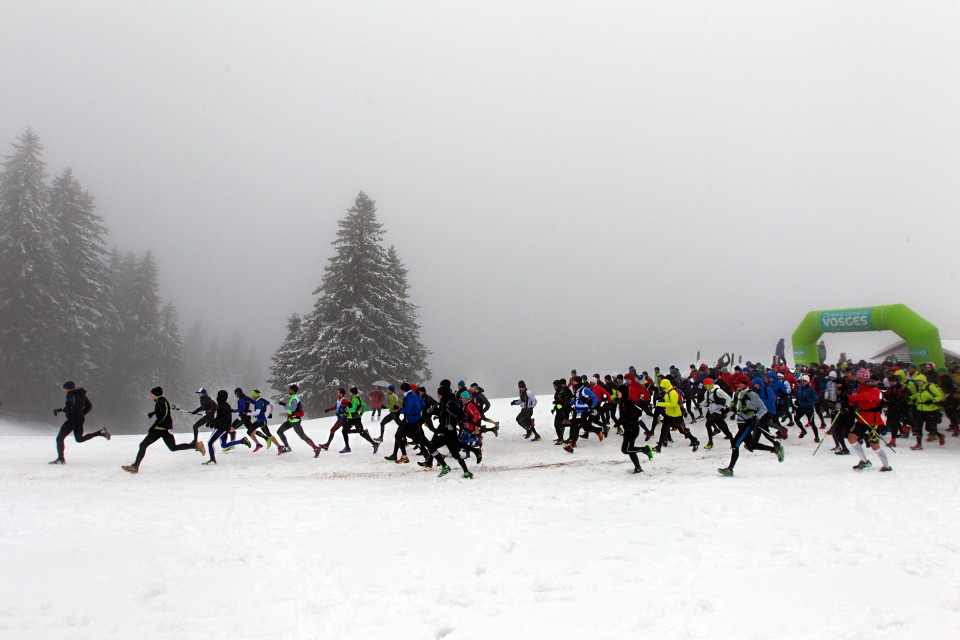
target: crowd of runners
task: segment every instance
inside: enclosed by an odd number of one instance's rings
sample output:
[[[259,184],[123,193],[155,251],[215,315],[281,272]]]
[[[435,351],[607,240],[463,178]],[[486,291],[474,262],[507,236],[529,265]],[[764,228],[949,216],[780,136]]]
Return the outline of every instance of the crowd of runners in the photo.
[[[638,372],[632,365],[625,374],[582,375],[575,371],[553,382],[552,414],[556,445],[571,455],[592,435],[601,444],[613,434],[621,438],[621,450],[633,464],[632,473],[642,473],[641,455],[650,459],[682,438],[693,451],[714,448],[716,438],[726,440],[731,450],[729,463],[717,472],[732,477],[741,449],[769,452],[783,462],[783,443],[794,429],[798,438],[810,436],[818,448],[829,437],[834,455],[858,455],[857,472],[872,466],[864,447],[874,450],[884,472],[893,470],[885,449],[898,447],[898,438],[915,437],[911,450],[922,451],[924,443],[943,446],[947,435],[960,436],[960,365],[939,371],[932,364],[858,363],[788,367],[747,362],[742,366],[721,360],[716,366],[690,364],[686,372],[674,367]],[[466,462],[483,463],[485,437],[499,436],[500,422],[487,415],[492,405],[479,385],[442,380],[434,396],[418,385],[406,382],[361,392],[357,387],[338,389],[327,411],[337,417],[325,442],[318,444],[303,430],[305,407],[297,384],[290,385],[276,412],[282,420],[274,433],[268,423],[273,418],[274,404],[257,390],[234,389],[232,405],[228,391],[220,389],[213,399],[204,388],[198,389],[191,440],[177,443],[173,432],[173,413],[180,410],[167,400],[161,387],[150,389],[154,407],[147,417],[153,419],[132,463],[121,468],[136,474],[150,445],[161,439],[171,451],[193,450],[205,458],[204,465],[216,464],[216,446],[227,452],[241,446],[256,452],[273,447],[279,456],[293,451],[286,434],[292,430],[316,457],[329,449],[338,431],[344,442],[339,454],[352,453],[349,435],[357,435],[377,454],[390,427],[394,445],[385,460],[397,464],[409,464],[411,453],[423,469],[438,468],[440,477],[451,471],[450,458],[461,468],[464,479],[474,477]],[[84,390],[70,381],[63,384],[65,404],[53,411],[67,416],[56,439],[57,457],[51,464],[64,464],[65,439],[73,434],[77,442],[112,436],[104,429],[84,434],[84,420],[93,407]],[[521,379],[514,405],[520,409],[514,420],[531,442],[542,441],[533,412],[538,399]],[[205,443],[201,438],[201,429],[212,430]],[[946,417],[945,433],[939,428]]]

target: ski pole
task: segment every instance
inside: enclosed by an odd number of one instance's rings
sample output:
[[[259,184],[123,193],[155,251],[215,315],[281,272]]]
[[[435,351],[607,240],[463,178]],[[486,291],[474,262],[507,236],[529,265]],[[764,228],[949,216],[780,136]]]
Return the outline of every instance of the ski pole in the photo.
[[[877,431],[876,425],[871,425],[861,416],[859,412],[855,412],[855,415],[859,418],[866,424],[870,427],[870,432],[874,435],[885,445],[890,449],[896,453],[896,448],[890,445],[890,443],[883,439]]]
[[[815,456],[823,442],[825,441],[827,435],[830,434],[832,435],[832,428],[836,419],[839,415],[840,411],[838,411],[833,417],[831,421],[830,427],[825,431],[824,436],[820,440],[820,442],[813,453],[813,456]]]

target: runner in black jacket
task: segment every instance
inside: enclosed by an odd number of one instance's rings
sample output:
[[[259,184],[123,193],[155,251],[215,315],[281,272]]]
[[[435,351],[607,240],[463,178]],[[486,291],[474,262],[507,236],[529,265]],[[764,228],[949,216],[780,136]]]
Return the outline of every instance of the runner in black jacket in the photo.
[[[170,451],[188,450],[195,450],[205,455],[205,448],[202,442],[177,444],[173,435],[170,431],[173,427],[170,404],[163,395],[163,388],[156,387],[151,390],[151,396],[155,403],[154,410],[147,415],[155,420],[149,429],[147,436],[141,441],[136,459],[133,465],[125,465],[121,468],[130,473],[136,474],[149,446],[158,440],[163,440]]]
[[[109,440],[112,436],[104,429],[84,435],[83,428],[86,414],[92,409],[92,404],[86,394],[86,390],[82,388],[77,389],[73,381],[66,381],[62,387],[66,395],[64,408],[54,409],[54,415],[63,412],[66,416],[66,420],[63,424],[56,438],[57,458],[49,464],[65,464],[64,451],[66,438],[72,433],[79,444],[99,436]]]

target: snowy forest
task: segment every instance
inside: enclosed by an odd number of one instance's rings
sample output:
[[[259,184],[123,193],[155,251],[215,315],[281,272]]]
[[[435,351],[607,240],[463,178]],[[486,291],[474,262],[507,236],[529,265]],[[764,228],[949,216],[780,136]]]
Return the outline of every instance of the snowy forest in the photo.
[[[5,414],[36,420],[62,404],[61,385],[68,379],[87,389],[97,412],[97,423],[121,431],[142,431],[142,410],[151,387],[162,384],[173,403],[195,404],[194,383],[231,388],[246,378],[257,385],[262,381],[258,354],[238,333],[226,338],[209,334],[197,323],[182,338],[176,307],[161,297],[158,261],[149,250],[139,255],[106,246],[107,229],[96,210],[93,196],[85,190],[69,167],[48,183],[41,141],[30,129],[14,142],[0,173],[0,373],[0,401]]]
[[[432,378],[427,362],[429,352],[421,341],[417,306],[409,301],[407,272],[394,246],[384,247],[382,226],[377,219],[375,202],[361,191],[344,218],[339,221],[334,254],[326,267],[322,283],[314,292],[316,299],[312,310],[304,315],[294,312],[288,319],[287,336],[273,357],[271,385],[281,391],[291,383],[297,383],[305,400],[332,400],[335,389],[356,386],[364,390],[380,380],[397,384],[401,381],[423,382]]]

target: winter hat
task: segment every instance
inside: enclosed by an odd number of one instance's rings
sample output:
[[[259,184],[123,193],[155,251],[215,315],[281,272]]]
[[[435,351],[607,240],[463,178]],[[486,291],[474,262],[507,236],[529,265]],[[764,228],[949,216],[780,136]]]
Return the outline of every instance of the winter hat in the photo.
[[[801,382],[810,382],[810,378],[808,375],[805,375],[801,376]]]
[[[65,381],[67,382],[63,383],[62,388],[66,390],[72,390],[76,388],[75,382],[71,381]]]
[[[200,388],[194,393],[202,395],[207,395],[207,390],[204,388]]]
[[[395,386],[391,384],[391,385],[388,386],[388,390],[393,391],[397,390],[396,389]]]
[[[926,384],[927,380],[926,376],[923,374],[919,374],[915,376],[914,376],[913,380],[917,383],[922,383]]]
[[[417,385],[415,384],[410,384],[409,386],[410,390],[412,390],[416,392],[418,389]]]
[[[832,379],[836,379],[837,377],[837,372],[835,371],[830,371],[828,374],[828,378]]]
[[[350,393],[354,395],[359,395],[359,391],[357,387],[356,388],[355,386],[350,388]]]
[[[457,384],[458,388],[465,388],[466,386],[465,382],[463,380],[459,380]]]
[[[260,391],[256,389],[254,389],[251,394],[253,398],[259,398],[261,395]]]
[[[465,390],[460,392],[460,398],[465,399],[469,399],[470,395],[469,391]]]
[[[863,381],[865,382],[870,380],[871,376],[871,372],[864,368],[860,368],[857,372],[856,376],[859,381]]]
[[[705,386],[711,386],[715,383],[713,379],[708,377],[703,380],[704,387]]]
[[[163,388],[158,386],[151,389],[150,393],[155,396],[159,397],[163,395]]]
[[[298,385],[294,383],[290,384],[288,388],[294,392],[294,393],[298,393],[299,389]]]

